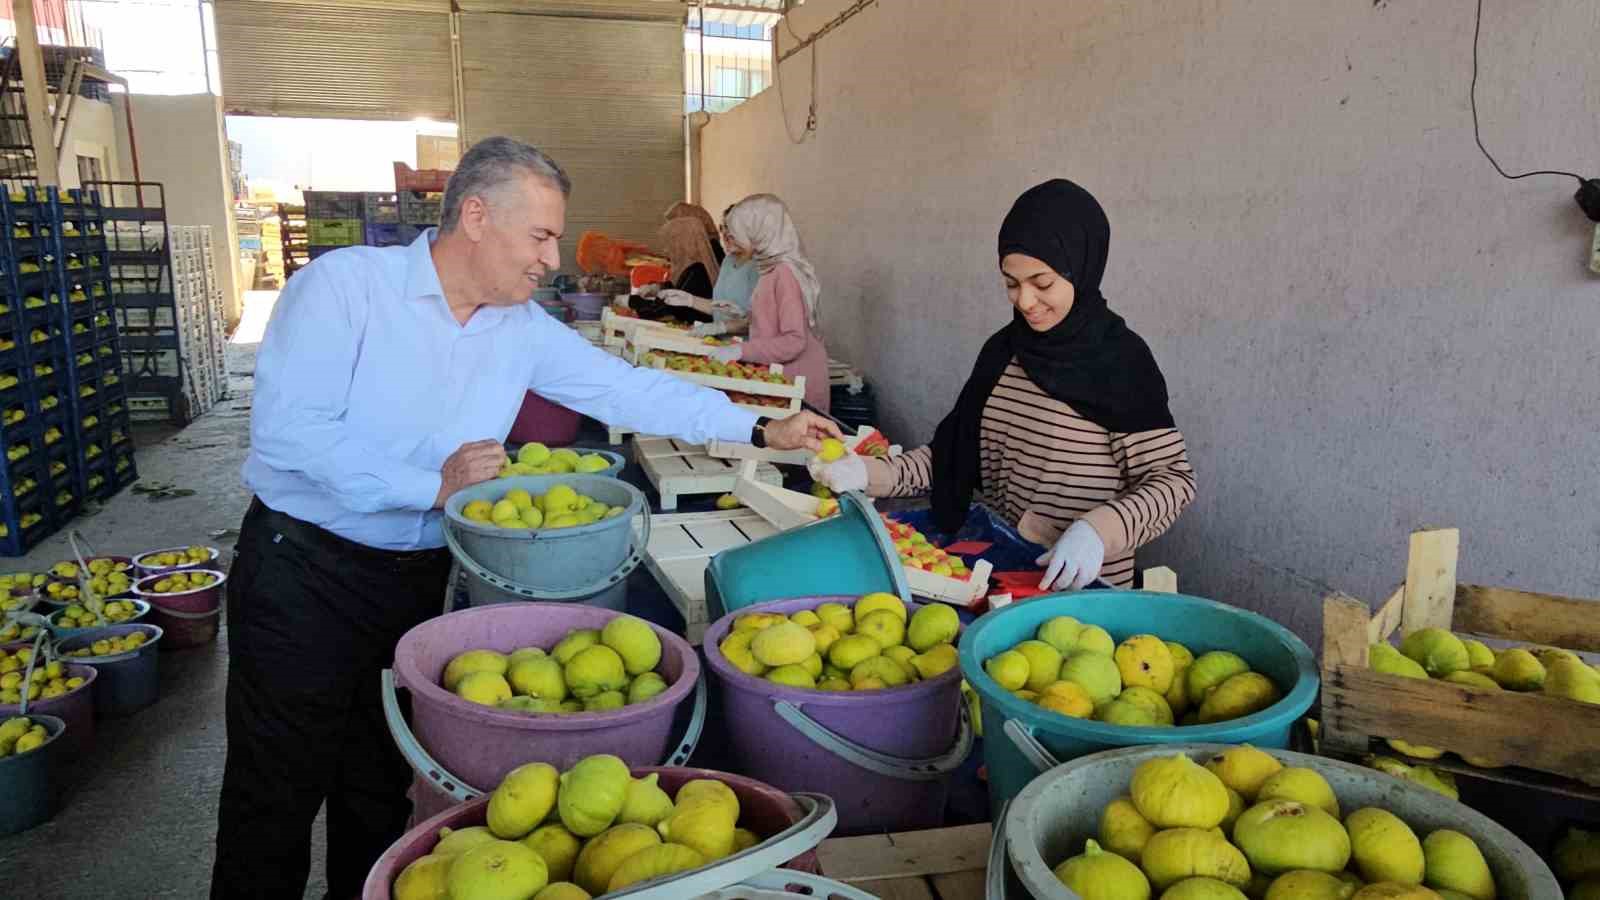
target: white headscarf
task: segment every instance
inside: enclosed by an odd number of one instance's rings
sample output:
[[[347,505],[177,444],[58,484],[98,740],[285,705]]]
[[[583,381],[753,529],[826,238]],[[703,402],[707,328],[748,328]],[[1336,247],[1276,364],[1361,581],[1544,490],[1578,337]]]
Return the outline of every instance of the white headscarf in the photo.
[[[757,194],[746,198],[733,207],[725,217],[724,226],[731,237],[740,244],[751,249],[760,272],[764,275],[783,263],[788,263],[801,288],[812,327],[817,324],[820,287],[814,268],[806,256],[800,237],[785,205],[778,197],[770,194]]]

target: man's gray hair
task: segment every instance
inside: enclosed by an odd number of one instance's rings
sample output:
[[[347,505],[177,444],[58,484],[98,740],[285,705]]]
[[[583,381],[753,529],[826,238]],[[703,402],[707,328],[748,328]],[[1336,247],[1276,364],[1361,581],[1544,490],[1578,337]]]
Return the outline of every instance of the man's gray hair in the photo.
[[[572,181],[556,162],[535,147],[509,137],[495,136],[477,142],[461,158],[446,185],[440,217],[440,233],[450,233],[458,226],[463,203],[470,196],[477,196],[487,201],[496,191],[521,176],[530,175],[542,178],[559,188],[564,195],[570,195]]]

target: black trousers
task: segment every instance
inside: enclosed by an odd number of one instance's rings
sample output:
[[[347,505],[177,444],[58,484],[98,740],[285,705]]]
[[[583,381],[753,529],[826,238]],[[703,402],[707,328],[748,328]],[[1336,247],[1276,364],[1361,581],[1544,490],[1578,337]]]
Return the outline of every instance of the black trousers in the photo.
[[[211,893],[212,898],[301,898],[308,875],[312,826],[321,805],[327,804],[327,865],[330,899],[357,898],[369,868],[403,831],[411,810],[406,792],[412,774],[387,733],[380,702],[380,671],[392,664],[395,645],[408,629],[441,612],[450,560],[446,550],[390,553],[349,541],[268,508],[256,500],[243,520],[228,590],[227,752]]]

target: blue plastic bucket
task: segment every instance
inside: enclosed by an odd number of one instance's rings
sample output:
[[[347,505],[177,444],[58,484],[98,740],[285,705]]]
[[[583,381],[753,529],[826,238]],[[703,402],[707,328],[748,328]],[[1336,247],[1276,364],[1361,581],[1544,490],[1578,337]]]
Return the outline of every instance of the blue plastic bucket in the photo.
[[[1317,666],[1308,646],[1287,629],[1260,615],[1205,599],[1179,594],[1116,590],[1094,590],[1042,596],[990,612],[965,629],[959,647],[960,669],[980,698],[990,803],[995,814],[1036,776],[1063,761],[1104,750],[1137,745],[1169,743],[1251,744],[1265,748],[1287,748],[1293,723],[1308,711],[1320,688]],[[1105,629],[1118,642],[1136,634],[1149,633],[1186,645],[1196,656],[1216,649],[1238,653],[1253,669],[1271,678],[1286,694],[1279,702],[1257,713],[1225,722],[1179,727],[1126,727],[1064,716],[1038,707],[1006,691],[984,671],[983,661],[1034,636],[1042,623],[1057,616],[1070,616]]]
[[[640,490],[625,482],[597,475],[562,475],[518,476],[492,480],[458,491],[445,502],[444,536],[459,566],[468,574],[468,593],[474,606],[507,601],[587,602],[590,597],[612,598],[601,605],[614,606],[623,602],[626,576],[641,562],[651,534],[649,506]],[[508,529],[464,518],[462,508],[474,499],[493,501],[516,487],[538,496],[559,483],[609,506],[624,506],[624,514],[591,524],[561,529]],[[634,528],[635,517],[643,524]]]
[[[98,630],[107,626],[103,624],[94,626],[82,627],[64,627],[56,624],[57,617],[66,610],[64,606],[61,609],[51,614],[49,629],[58,640],[75,636]],[[150,612],[151,604],[143,600],[134,599],[129,597],[119,597],[114,599],[125,602],[132,602],[135,606],[135,611],[130,618],[113,624],[121,625],[141,622]]]
[[[65,731],[65,725],[59,717],[30,713],[28,718],[45,727],[50,736],[46,743],[27,753],[0,758],[0,797],[4,797],[4,802],[0,802],[0,836],[16,834],[48,821],[56,812],[61,795],[54,772],[63,744],[59,739]]]
[[[839,514],[713,555],[705,571],[707,615],[711,621],[758,603],[797,597],[858,596],[878,592],[892,593],[909,603],[912,597],[902,564],[879,514],[863,496],[852,492],[839,495]]]
[[[61,641],[56,652],[71,662],[94,666],[100,674],[94,681],[95,712],[98,717],[114,717],[127,715],[153,704],[159,697],[158,647],[163,631],[157,626],[141,623],[117,625],[94,629]],[[141,630],[149,636],[143,645],[131,652],[101,657],[66,657],[69,651],[88,647],[96,640],[127,635]]]

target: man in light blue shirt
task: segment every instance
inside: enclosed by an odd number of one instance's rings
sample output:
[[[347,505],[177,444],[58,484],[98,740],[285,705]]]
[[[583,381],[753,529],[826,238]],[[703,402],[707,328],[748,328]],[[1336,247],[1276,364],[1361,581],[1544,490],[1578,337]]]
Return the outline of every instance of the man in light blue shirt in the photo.
[[[489,138],[463,156],[447,187],[439,227],[404,248],[350,248],[324,256],[293,277],[278,300],[258,355],[250,450],[242,476],[256,496],[243,522],[229,590],[228,752],[220,809],[212,897],[300,897],[308,874],[311,824],[327,802],[329,896],[356,897],[368,869],[407,824],[410,771],[388,736],[379,701],[379,675],[405,631],[440,611],[449,564],[440,529],[440,508],[453,492],[494,477],[506,459],[502,443],[528,390],[613,425],[700,442],[713,438],[812,450],[838,429],[810,412],[771,422],[736,407],[723,395],[656,370],[637,369],[595,348],[528,301],[540,278],[557,267],[570,182],[557,165],[538,150],[507,138]]]

